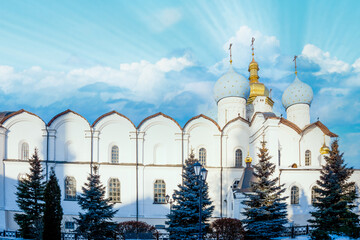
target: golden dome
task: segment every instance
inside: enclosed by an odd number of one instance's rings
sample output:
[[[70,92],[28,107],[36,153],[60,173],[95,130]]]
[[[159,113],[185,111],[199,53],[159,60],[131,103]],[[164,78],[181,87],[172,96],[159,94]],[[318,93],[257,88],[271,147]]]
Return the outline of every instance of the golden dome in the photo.
[[[249,155],[249,151],[246,158],[245,159],[246,164],[247,163],[251,163],[252,161],[252,159]]]
[[[325,144],[325,141],[323,145],[320,149],[321,156],[322,155],[324,155],[329,153],[330,151],[329,146],[328,148]]]
[[[249,81],[250,79],[250,84],[253,83],[257,83],[259,78],[258,74],[259,68],[259,67],[258,63],[254,60],[254,55],[252,59],[252,60],[249,65],[248,71],[250,72]]]

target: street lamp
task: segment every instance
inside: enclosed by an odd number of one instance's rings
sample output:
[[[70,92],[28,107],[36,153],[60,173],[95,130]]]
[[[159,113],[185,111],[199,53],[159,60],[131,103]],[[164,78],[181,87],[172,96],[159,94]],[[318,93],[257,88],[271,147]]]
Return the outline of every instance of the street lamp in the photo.
[[[175,192],[172,196],[172,197],[171,199],[169,195],[167,195],[166,194],[165,199],[167,203],[170,203],[170,212],[171,214],[172,205],[175,201],[175,195],[176,197]]]
[[[200,196],[199,203],[199,235],[198,239],[201,240],[202,240],[202,225],[201,227],[202,221],[202,192],[203,184],[206,180],[208,171],[198,162],[197,161],[194,165],[194,168],[195,174],[197,177],[197,179],[200,184],[199,191],[199,198]]]

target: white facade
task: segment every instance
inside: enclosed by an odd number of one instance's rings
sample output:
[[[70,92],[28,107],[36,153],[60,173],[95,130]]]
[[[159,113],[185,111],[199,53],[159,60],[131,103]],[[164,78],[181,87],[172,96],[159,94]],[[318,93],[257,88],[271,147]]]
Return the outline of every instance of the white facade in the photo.
[[[28,153],[32,154],[35,147],[39,149],[45,173],[49,172],[50,167],[54,167],[62,192],[62,204],[64,212],[64,222],[73,222],[72,217],[77,215],[80,209],[77,203],[65,189],[65,181],[70,179],[78,195],[90,171],[91,162],[98,164],[102,182],[106,187],[108,196],[109,183],[114,180],[119,183],[120,195],[115,207],[118,211],[115,220],[121,221],[138,219],[153,224],[165,225],[166,216],[169,212],[169,205],[155,199],[154,192],[155,182],[160,181],[165,184],[165,194],[171,195],[181,181],[182,167],[192,148],[198,159],[200,150],[205,154],[210,196],[215,206],[213,217],[234,217],[241,218],[241,196],[234,195],[232,187],[235,181],[240,179],[244,171],[245,159],[248,153],[253,159],[253,164],[257,163],[257,152],[264,135],[273,162],[276,166],[276,173],[280,178],[280,183],[285,183],[286,195],[290,196],[292,187],[296,186],[299,190],[299,203],[291,204],[291,198],[288,199],[289,220],[297,224],[306,224],[311,208],[311,189],[319,177],[321,166],[325,162],[319,150],[324,143],[329,146],[332,137],[337,137],[320,122],[310,124],[308,116],[304,116],[304,111],[308,112],[310,104],[295,104],[288,108],[288,119],[279,117],[272,113],[272,107],[266,103],[266,97],[258,96],[249,108],[254,109],[250,116],[246,116],[246,99],[234,96],[225,97],[218,102],[219,112],[219,124],[211,118],[201,115],[192,118],[184,126],[180,126],[174,119],[161,113],[150,116],[136,126],[126,117],[115,111],[105,114],[97,119],[91,126],[85,118],[70,110],[58,114],[47,124],[35,114],[22,110],[10,113],[3,113],[0,122],[0,229],[15,230],[17,226],[13,219],[14,214],[19,211],[15,194],[19,176],[29,171],[28,159],[24,159],[24,147],[28,146]],[[356,170],[352,177],[353,181],[360,182],[360,172]]]

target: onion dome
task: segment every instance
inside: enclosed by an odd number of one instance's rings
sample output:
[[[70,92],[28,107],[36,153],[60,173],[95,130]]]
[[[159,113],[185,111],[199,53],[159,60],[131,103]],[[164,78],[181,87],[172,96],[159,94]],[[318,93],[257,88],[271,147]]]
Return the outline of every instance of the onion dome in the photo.
[[[320,147],[320,151],[321,155],[329,154],[330,150],[328,146],[326,146],[325,141],[325,134],[324,136],[324,142],[321,148]]]
[[[285,109],[295,104],[299,104],[301,103],[310,105],[312,101],[313,97],[313,92],[311,87],[307,84],[303,82],[298,79],[297,74],[296,77],[293,83],[289,85],[289,86],[284,92],[282,96],[282,102]]]
[[[247,157],[245,159],[246,164],[247,163],[251,163],[252,162],[252,158],[250,156],[248,151]]]
[[[232,65],[231,64],[229,69],[224,75],[219,78],[214,87],[214,95],[216,102],[218,102],[222,99],[228,97],[240,97],[246,99],[248,98],[250,91],[250,87],[248,82],[245,77],[244,77],[238,73],[233,69]]]

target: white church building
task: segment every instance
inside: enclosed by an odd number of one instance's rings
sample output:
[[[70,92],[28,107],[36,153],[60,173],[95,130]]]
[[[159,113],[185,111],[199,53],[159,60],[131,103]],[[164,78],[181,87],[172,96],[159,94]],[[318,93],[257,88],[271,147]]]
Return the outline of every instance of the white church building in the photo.
[[[204,115],[199,115],[192,118],[182,127],[173,118],[162,113],[158,113],[146,118],[137,126],[127,117],[115,111],[102,115],[92,124],[79,114],[70,110],[65,111],[55,116],[47,124],[36,114],[24,110],[0,113],[0,230],[14,230],[18,228],[14,220],[14,214],[19,212],[15,195],[17,183],[29,172],[28,159],[37,147],[46,174],[54,167],[62,191],[63,221],[64,230],[74,230],[74,218],[81,210],[77,203],[76,199],[90,172],[91,163],[98,165],[102,183],[106,186],[106,194],[115,204],[115,209],[119,209],[116,215],[115,221],[140,220],[155,225],[165,225],[166,217],[170,209],[170,204],[166,202],[165,195],[171,195],[181,181],[182,167],[192,148],[196,156],[208,171],[209,194],[215,207],[213,218],[228,217],[241,218],[243,192],[249,191],[249,184],[252,168],[245,166],[258,163],[257,155],[260,144],[264,136],[279,179],[279,184],[285,184],[288,206],[288,217],[290,222],[299,225],[305,225],[310,217],[309,211],[313,210],[312,204],[313,188],[320,175],[321,166],[325,163],[324,157],[328,152],[331,139],[338,136],[319,121],[310,123],[310,108],[313,97],[313,92],[310,86],[300,80],[295,72],[295,80],[283,93],[282,101],[287,117],[277,116],[273,112],[273,101],[266,86],[260,82],[258,74],[259,67],[253,56],[249,67],[249,80],[234,70],[231,60],[229,70],[215,83],[214,94],[218,109],[218,117],[216,121]],[[360,171],[356,170],[350,180],[360,183]]]

